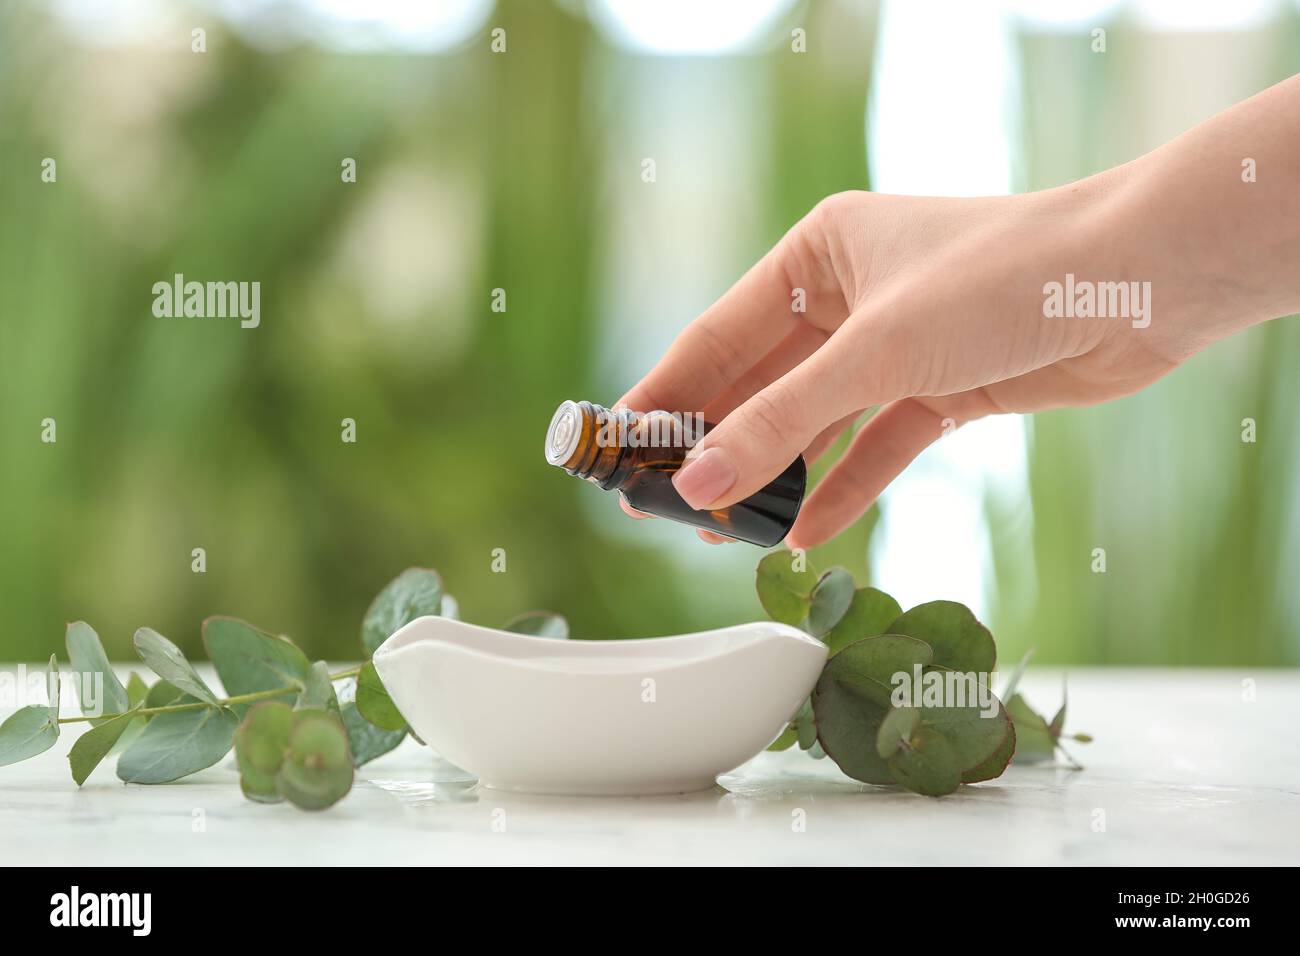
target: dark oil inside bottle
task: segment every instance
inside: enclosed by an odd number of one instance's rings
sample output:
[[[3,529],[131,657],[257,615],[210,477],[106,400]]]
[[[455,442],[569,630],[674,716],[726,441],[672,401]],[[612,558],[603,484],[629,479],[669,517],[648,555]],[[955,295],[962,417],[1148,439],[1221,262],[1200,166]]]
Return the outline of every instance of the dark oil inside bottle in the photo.
[[[557,410],[547,435],[546,452],[548,461],[607,490],[618,490],[634,509],[768,548],[783,540],[797,516],[806,488],[806,464],[800,455],[778,477],[751,496],[724,509],[694,510],[679,496],[671,482],[674,474],[684,465],[689,448],[714,426],[688,417],[665,423],[664,412],[638,413],[622,409],[613,411],[585,402],[566,402]]]
[[[727,508],[710,511],[700,511],[690,508],[673,487],[671,479],[680,466],[679,462],[663,468],[647,467],[634,472],[621,488],[624,498],[635,509],[766,547],[779,543],[789,531],[799,510],[806,485],[806,465],[801,455],[772,482],[751,496]]]

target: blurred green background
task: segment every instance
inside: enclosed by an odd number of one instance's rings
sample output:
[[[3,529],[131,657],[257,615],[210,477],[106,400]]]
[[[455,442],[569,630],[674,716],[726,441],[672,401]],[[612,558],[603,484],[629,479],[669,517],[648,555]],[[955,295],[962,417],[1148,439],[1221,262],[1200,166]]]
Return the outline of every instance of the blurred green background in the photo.
[[[932,17],[920,33],[877,3],[830,0],[631,5],[613,0],[446,0],[422,27],[393,2],[23,3],[0,6],[0,608],[0,660],[37,660],[61,648],[65,621],[91,621],[114,657],[128,657],[131,632],[147,623],[195,654],[202,617],[226,612],[292,636],[314,657],[355,658],[359,621],[373,593],[406,565],[436,566],[467,620],[492,625],[539,606],[566,614],[577,637],[638,637],[720,626],[761,616],[752,587],[757,548],[708,548],[683,527],[623,520],[614,499],[545,465],[540,445],[553,408],[564,398],[611,402],[652,364],[670,340],[825,194],[872,184],[868,158],[887,145],[898,163],[961,171],[989,152],[962,138],[909,158],[910,135],[890,135],[872,118],[889,104],[920,132],[946,129],[943,116],[899,106],[916,87],[881,68],[887,53],[949,90],[979,82],[933,44],[962,42],[960,27]],[[1102,408],[1008,420],[918,464],[860,524],[812,556],[894,589],[904,604],[946,596],[971,602],[994,629],[1004,662],[1034,646],[1039,663],[1294,664],[1300,661],[1300,497],[1294,477],[1300,453],[1300,327],[1280,321],[1214,348],[1142,395]],[[1185,26],[1144,20],[1130,3],[1094,3],[1078,20],[1039,24],[1016,2],[986,6],[1005,44],[977,64],[1009,98],[999,104],[1010,189],[1049,187],[1127,160],[1300,67],[1300,32],[1294,7],[1279,3],[1259,22]],[[245,330],[235,320],[154,318],[152,286],[180,272],[189,279],[261,282],[261,327]],[[915,523],[927,503],[966,502],[967,518]],[[350,7],[393,16],[388,27],[339,15]],[[1109,31],[1104,55],[1089,49],[1096,24]],[[340,440],[343,418],[357,421],[355,445]],[[43,158],[57,160],[57,182],[41,181]],[[206,30],[206,53],[191,52],[193,27]],[[40,441],[45,418],[57,421],[57,443]],[[1092,572],[1094,548],[1107,550],[1107,573]],[[1256,443],[1239,438],[1245,417],[1257,421]],[[357,182],[341,181],[343,159],[356,159]],[[206,550],[206,572],[191,571],[192,549]],[[505,30],[506,52],[491,51],[494,28]],[[505,290],[506,312],[492,311],[493,289]],[[643,181],[643,159],[655,159],[655,182]]]

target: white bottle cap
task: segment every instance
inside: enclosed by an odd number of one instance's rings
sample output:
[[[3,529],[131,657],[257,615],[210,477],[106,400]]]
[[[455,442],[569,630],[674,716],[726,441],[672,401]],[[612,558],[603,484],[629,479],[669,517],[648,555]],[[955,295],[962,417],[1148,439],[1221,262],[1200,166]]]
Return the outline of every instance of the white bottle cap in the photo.
[[[562,467],[573,455],[578,445],[582,432],[583,414],[576,402],[566,400],[557,409],[551,421],[545,440],[545,453],[548,463]]]

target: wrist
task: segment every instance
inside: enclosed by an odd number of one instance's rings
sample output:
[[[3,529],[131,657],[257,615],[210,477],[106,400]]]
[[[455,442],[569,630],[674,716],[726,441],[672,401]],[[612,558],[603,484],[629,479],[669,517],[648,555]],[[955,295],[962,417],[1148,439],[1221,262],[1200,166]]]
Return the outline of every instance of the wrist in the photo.
[[[1236,253],[1213,223],[1213,210],[1193,200],[1173,169],[1166,168],[1157,152],[1055,191],[1061,194],[1078,258],[1099,282],[1126,284],[1140,303],[1130,321],[1114,324],[1116,334],[1140,336],[1146,349],[1172,361],[1180,361],[1236,331],[1281,313],[1271,311],[1269,288],[1255,284],[1253,271],[1240,268]]]
[[[1300,219],[1300,194],[1290,177],[1277,172],[1265,183],[1244,178],[1238,145],[1190,140],[1184,137],[1133,162],[1101,174],[1090,188],[1092,237],[1108,254],[1112,268],[1152,282],[1155,311],[1151,338],[1161,352],[1181,359],[1220,339],[1264,321],[1300,311]]]

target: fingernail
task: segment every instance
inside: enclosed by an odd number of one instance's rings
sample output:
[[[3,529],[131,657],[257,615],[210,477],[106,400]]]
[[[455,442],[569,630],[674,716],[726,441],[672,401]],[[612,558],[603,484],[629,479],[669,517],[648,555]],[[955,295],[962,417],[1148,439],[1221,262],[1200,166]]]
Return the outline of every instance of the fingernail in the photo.
[[[730,456],[722,447],[710,447],[693,459],[688,459],[686,466],[676,473],[672,480],[674,488],[690,507],[699,511],[725,494],[737,481],[738,472]]]

